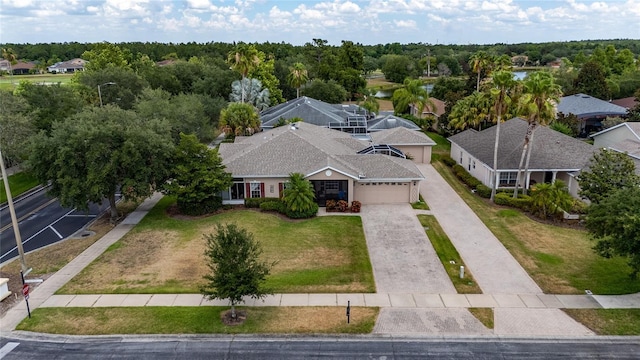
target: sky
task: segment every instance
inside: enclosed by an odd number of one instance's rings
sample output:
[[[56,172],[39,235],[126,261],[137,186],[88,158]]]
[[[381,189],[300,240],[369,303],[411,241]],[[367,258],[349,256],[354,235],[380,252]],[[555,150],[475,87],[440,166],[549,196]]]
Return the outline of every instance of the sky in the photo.
[[[343,39],[367,45],[392,43],[457,44],[484,44],[606,39],[640,39],[640,0],[583,1],[579,0],[547,0],[529,1],[507,0],[331,0],[327,1],[259,0],[0,0],[0,43],[99,42],[160,42],[164,43],[209,42],[284,42],[296,45],[302,45],[317,38],[327,40],[330,45],[340,45]]]

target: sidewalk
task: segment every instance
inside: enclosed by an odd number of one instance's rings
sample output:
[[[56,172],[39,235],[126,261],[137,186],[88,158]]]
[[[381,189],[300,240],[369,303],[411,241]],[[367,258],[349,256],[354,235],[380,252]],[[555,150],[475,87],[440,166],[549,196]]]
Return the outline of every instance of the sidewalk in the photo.
[[[156,193],[150,198],[146,200],[133,212],[118,225],[78,256],[36,288],[30,295],[29,299],[29,303],[31,310],[36,309],[51,297],[59,289],[104,252],[107,248],[120,239],[134,227],[153,207],[162,198],[162,194]],[[26,304],[23,300],[7,312],[0,320],[0,334],[14,330],[17,325],[27,316]]]

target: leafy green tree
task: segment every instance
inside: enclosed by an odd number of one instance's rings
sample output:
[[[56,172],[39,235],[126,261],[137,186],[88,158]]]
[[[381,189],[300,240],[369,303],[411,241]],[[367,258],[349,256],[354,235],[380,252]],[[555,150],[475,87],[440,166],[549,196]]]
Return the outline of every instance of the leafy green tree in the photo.
[[[255,109],[251,104],[234,102],[229,104],[227,108],[222,110],[219,123],[220,128],[226,133],[236,136],[243,135],[251,135],[260,128],[260,119]]]
[[[73,80],[83,86],[82,93],[87,102],[99,106],[101,97],[103,105],[109,104],[113,104],[123,109],[128,110],[132,109],[137,97],[147,85],[143,78],[129,68],[113,67],[108,67],[92,71],[77,72]],[[97,90],[100,85],[100,92]]]
[[[206,283],[199,291],[210,300],[217,299],[229,299],[231,306],[231,319],[236,319],[235,307],[246,296],[256,299],[262,298],[271,292],[264,285],[266,278],[274,264],[269,264],[260,260],[262,249],[251,233],[235,224],[216,225],[216,233],[205,235],[206,245],[205,255],[208,267],[211,273],[204,276]]]
[[[421,80],[418,79],[414,80],[408,78],[404,80],[403,87],[393,92],[392,101],[394,105],[394,111],[396,114],[405,113],[409,110],[410,106],[414,106],[417,111],[417,117],[421,116],[425,108],[428,107],[432,109],[435,108],[434,102],[430,100],[429,95]]]
[[[0,149],[2,149],[2,155],[7,160],[7,166],[20,163],[28,157],[28,145],[30,140],[37,132],[37,128],[33,125],[32,120],[28,112],[29,105],[22,97],[14,95],[8,91],[0,91],[0,104],[2,104],[2,111],[0,111]]]
[[[398,83],[402,83],[406,78],[411,77],[413,68],[413,63],[409,57],[401,55],[386,55],[383,59],[382,71],[388,81]]]
[[[227,61],[235,71],[240,73],[243,79],[247,77],[258,66],[261,61],[258,50],[253,45],[242,43],[238,43],[234,49],[228,55]],[[244,102],[244,96],[242,96],[242,102]]]
[[[562,180],[557,180],[552,183],[539,183],[533,186],[531,192],[531,210],[539,216],[544,219],[554,215],[563,210],[569,210],[571,207],[574,201],[565,184]]]
[[[463,130],[467,128],[472,128],[479,129],[482,125],[487,123],[490,119],[492,103],[488,94],[484,92],[475,92],[470,95],[455,103],[448,117],[448,126],[457,130]]]
[[[635,174],[635,164],[628,155],[612,150],[602,149],[595,153],[590,160],[588,168],[580,173],[577,179],[580,187],[579,195],[587,199],[592,203],[599,203],[609,196],[617,190],[632,187],[636,187],[640,186],[640,177]]]
[[[337,104],[341,103],[347,99],[347,91],[339,84],[333,80],[326,81],[318,79],[316,79],[306,84],[302,89],[302,94],[311,98],[333,104]]]
[[[614,256],[620,256],[627,257],[632,271],[631,276],[635,278],[640,270],[640,186],[628,186],[621,189],[616,190],[600,202],[591,204],[588,209],[585,225],[590,234],[597,242],[594,250],[600,255],[607,258]]]
[[[95,71],[113,67],[131,69],[130,61],[132,60],[132,55],[128,50],[124,50],[117,45],[106,42],[102,42],[93,45],[92,49],[84,52],[81,57],[87,61],[85,68],[86,71]]]
[[[365,109],[370,113],[375,113],[377,114],[380,108],[380,105],[378,101],[374,95],[369,94],[364,96],[364,100],[362,104],[360,104],[361,107]]]
[[[303,63],[297,62],[290,69],[290,73],[288,77],[290,85],[296,89],[296,97],[300,97],[300,87],[304,84],[309,80],[308,72]]]
[[[318,206],[315,201],[315,194],[311,182],[304,178],[304,175],[299,173],[291,173],[289,176],[289,181],[284,189],[282,199],[286,206],[287,214],[291,217],[297,218],[310,216],[304,216],[313,212],[312,217],[317,211]]]
[[[27,110],[32,121],[33,126],[39,130],[50,131],[54,123],[62,121],[71,116],[83,110],[82,97],[74,86],[61,86],[59,83],[45,86],[36,84],[27,80],[21,81],[15,92],[27,102],[28,106]]]
[[[528,125],[524,140],[522,153],[516,178],[516,184],[513,197],[517,197],[521,176],[523,164],[524,164],[524,174],[528,172],[531,150],[531,145],[535,131],[539,125],[545,125],[553,120],[555,116],[554,104],[557,104],[562,93],[559,85],[554,82],[554,78],[550,73],[538,71],[528,75],[523,81],[524,90],[524,94],[520,99],[521,112],[527,119]],[[525,195],[527,191],[525,187],[524,191]]]
[[[165,182],[169,173],[169,165],[173,150],[173,144],[169,135],[169,128],[167,122],[151,121],[143,121],[132,111],[127,111],[111,105],[100,108],[92,107],[63,121],[55,123],[49,137],[42,131],[32,142],[29,164],[34,175],[42,184],[51,183],[50,193],[59,198],[62,205],[86,210],[90,202],[98,203],[107,198],[111,207],[111,217],[114,221],[118,216],[115,200],[116,191],[120,190],[125,199],[137,199],[150,196],[156,188]]]
[[[598,62],[589,60],[591,61],[586,62],[580,71],[574,83],[574,90],[575,92],[587,94],[600,99],[608,101],[610,96],[609,84],[607,83],[604,68]]]
[[[284,102],[284,99],[282,95],[282,91],[280,88],[280,81],[275,74],[275,61],[272,57],[267,59],[265,54],[259,51],[258,55],[261,60],[256,68],[249,73],[249,77],[257,79],[262,83],[262,87],[269,91],[269,96],[270,104],[278,104]]]
[[[177,197],[178,208],[181,213],[189,215],[200,215],[214,212],[222,207],[222,198],[218,195],[222,191],[228,189],[232,184],[232,175],[227,173],[221,159],[216,151],[199,142],[195,135],[180,134],[180,141],[175,150],[170,178],[163,186],[166,193]]]

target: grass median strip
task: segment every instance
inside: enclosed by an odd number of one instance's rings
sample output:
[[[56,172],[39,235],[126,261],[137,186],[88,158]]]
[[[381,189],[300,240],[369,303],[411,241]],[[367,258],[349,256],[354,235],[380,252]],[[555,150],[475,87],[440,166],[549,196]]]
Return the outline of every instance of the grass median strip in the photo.
[[[563,309],[567,314],[587,327],[599,335],[640,335],[640,309]]]
[[[326,216],[300,221],[291,221],[274,214],[248,210],[231,210],[212,216],[197,218],[178,218],[167,215],[167,209],[175,203],[175,199],[164,197],[137,227],[110,248],[58,292],[61,293],[85,294],[100,293],[198,293],[203,277],[208,271],[204,256],[205,242],[202,234],[214,232],[217,223],[235,223],[251,232],[262,245],[264,259],[269,262],[277,261],[266,283],[274,292],[284,293],[375,292],[375,286],[360,216]]]
[[[81,335],[122,334],[282,334],[305,334],[312,333],[335,334],[364,334],[371,333],[380,309],[371,307],[351,307],[350,324],[346,322],[345,309],[341,307],[238,307],[238,311],[246,311],[247,319],[243,324],[232,326],[223,325],[221,318],[222,314],[229,307],[129,307],[125,308],[40,308],[33,311],[32,318],[24,320],[16,329],[21,330],[57,334]]]
[[[460,270],[460,266],[465,266],[459,254],[444,231],[440,226],[435,217],[431,215],[417,215],[419,220],[423,226],[432,245],[458,293],[465,294],[478,294],[483,293],[475,281],[471,273],[468,269],[465,273],[465,277],[461,279],[459,275]]]

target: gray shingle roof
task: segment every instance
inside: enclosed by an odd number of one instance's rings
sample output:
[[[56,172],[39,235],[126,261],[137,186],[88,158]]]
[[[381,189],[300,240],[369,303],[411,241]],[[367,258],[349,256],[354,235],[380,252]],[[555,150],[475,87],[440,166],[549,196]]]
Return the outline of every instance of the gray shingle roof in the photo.
[[[384,115],[368,121],[367,129],[372,132],[386,129],[390,129],[400,127],[404,127],[408,129],[415,130],[420,130],[420,127],[411,121],[398,117],[394,115]]]
[[[373,132],[370,135],[373,141],[378,144],[397,145],[437,145],[434,141],[422,132],[416,131],[403,127],[396,127],[385,131]]]
[[[308,175],[329,167],[356,179],[363,174],[368,180],[383,179],[397,179],[414,180],[423,178],[420,171],[412,161],[379,154],[371,155],[356,155],[357,151],[369,146],[369,142],[356,140],[346,133],[305,123],[299,123],[296,130],[289,126],[284,126],[246,138],[240,143],[220,143],[219,152],[228,171],[236,177],[258,176],[269,177],[286,177],[292,172],[298,172]]]
[[[557,106],[557,111],[566,115],[573,114],[581,118],[586,118],[598,116],[621,116],[627,114],[627,109],[609,102],[601,100],[585,94],[577,94],[573,95],[567,96],[561,98]]]
[[[532,151],[529,169],[534,170],[579,170],[585,167],[596,148],[589,144],[540,125],[534,133]],[[501,128],[498,155],[498,170],[514,170],[518,169],[523,144],[528,125],[526,121],[519,118],[515,118],[501,124]],[[493,166],[493,152],[497,126],[494,126],[482,131],[468,130],[452,136],[447,139],[464,149],[474,157],[491,167]]]

